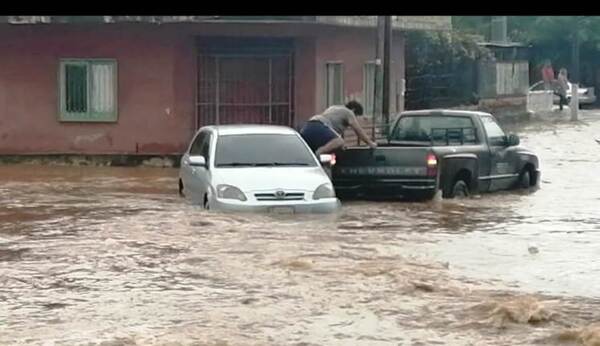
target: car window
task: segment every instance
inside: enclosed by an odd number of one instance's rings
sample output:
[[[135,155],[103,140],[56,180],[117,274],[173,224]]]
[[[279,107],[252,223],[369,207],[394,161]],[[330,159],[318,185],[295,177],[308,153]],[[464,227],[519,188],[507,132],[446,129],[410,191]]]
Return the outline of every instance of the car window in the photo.
[[[460,143],[473,144],[477,142],[476,130],[470,117],[464,116],[403,116],[398,122],[390,139],[394,141],[411,141],[436,142],[440,141],[455,144],[462,144]]]
[[[216,144],[215,161],[215,167],[222,167],[263,166],[317,166],[316,162],[312,153],[298,136],[292,134],[288,135],[280,134],[252,134],[250,135],[229,135],[219,136]]]
[[[208,132],[206,131],[202,131],[197,135],[192,144],[190,148],[189,155],[191,156],[202,155],[202,145],[204,141],[208,134]]]
[[[501,146],[505,144],[506,140],[506,136],[504,132],[495,120],[494,118],[487,116],[482,116],[481,119],[488,138],[490,145]]]
[[[201,155],[205,158],[206,162],[209,162],[210,158],[210,144],[212,136],[212,134],[208,133],[205,137],[200,147],[200,151]]]

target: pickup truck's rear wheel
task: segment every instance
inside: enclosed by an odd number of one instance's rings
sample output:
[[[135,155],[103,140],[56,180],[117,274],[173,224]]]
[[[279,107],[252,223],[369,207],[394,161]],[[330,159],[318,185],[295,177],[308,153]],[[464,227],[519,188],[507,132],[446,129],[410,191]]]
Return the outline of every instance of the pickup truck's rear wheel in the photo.
[[[451,191],[451,195],[448,197],[453,198],[465,198],[470,196],[468,185],[462,180],[460,179],[455,182]]]

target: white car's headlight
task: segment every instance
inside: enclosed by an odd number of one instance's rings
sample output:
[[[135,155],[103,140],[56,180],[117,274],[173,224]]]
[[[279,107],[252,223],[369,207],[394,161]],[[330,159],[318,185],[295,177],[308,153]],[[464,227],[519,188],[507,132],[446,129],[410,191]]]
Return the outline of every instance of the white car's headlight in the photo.
[[[227,199],[233,199],[243,201],[247,201],[246,197],[242,191],[238,188],[234,186],[223,184],[217,186],[217,194],[218,198]]]
[[[335,196],[335,192],[333,187],[331,183],[327,183],[320,185],[315,191],[313,195],[313,199],[316,200],[324,198],[334,198]]]

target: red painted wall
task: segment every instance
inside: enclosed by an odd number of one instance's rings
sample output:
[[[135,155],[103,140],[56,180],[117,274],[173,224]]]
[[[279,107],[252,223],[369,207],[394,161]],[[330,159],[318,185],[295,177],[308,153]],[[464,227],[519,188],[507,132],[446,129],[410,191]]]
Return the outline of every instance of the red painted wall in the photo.
[[[363,67],[366,62],[375,60],[376,48],[376,30],[352,29],[336,30],[324,31],[322,35],[317,38],[316,45],[317,63],[316,70],[317,87],[315,91],[316,105],[321,111],[326,105],[325,84],[326,76],[326,62],[331,61],[342,61],[344,68],[344,93],[347,100],[356,99],[362,102],[364,98],[363,93]],[[405,41],[401,34],[395,33],[392,43],[391,56],[392,62],[390,67],[391,73],[390,83],[391,111],[395,112],[404,110],[404,102],[402,97],[396,103],[396,82],[405,77],[405,68],[404,51]]]
[[[294,61],[295,65],[294,87],[295,101],[295,125],[299,126],[305,121],[317,112],[316,103],[315,84],[317,84],[315,66],[316,68],[316,47],[314,38],[300,38],[296,40]]]
[[[186,145],[193,123],[193,105],[189,102],[195,81],[189,78],[190,56],[188,37],[168,34],[155,26],[132,27],[128,30],[107,26],[101,28],[89,26],[68,27],[58,26],[43,26],[5,27],[0,30],[0,103],[0,153],[46,153],[50,152],[69,153],[168,153],[181,151]],[[58,121],[58,68],[60,58],[115,58],[118,64],[118,122],[105,124],[97,123],[67,123]]]
[[[124,153],[156,154],[179,153],[185,149],[195,129],[197,67],[195,38],[201,35],[214,36],[284,36],[295,38],[294,76],[295,104],[295,123],[299,124],[322,109],[324,78],[324,63],[328,60],[345,60],[345,86],[347,95],[362,92],[362,63],[373,58],[375,30],[296,24],[292,25],[176,24],[171,25],[133,24],[113,24],[108,25],[48,25],[0,26],[0,154],[67,153],[101,154]],[[60,122],[58,112],[58,70],[60,58],[116,58],[118,65],[118,123],[80,123]],[[404,76],[403,44],[395,44],[394,53],[400,63],[393,68],[399,75]]]

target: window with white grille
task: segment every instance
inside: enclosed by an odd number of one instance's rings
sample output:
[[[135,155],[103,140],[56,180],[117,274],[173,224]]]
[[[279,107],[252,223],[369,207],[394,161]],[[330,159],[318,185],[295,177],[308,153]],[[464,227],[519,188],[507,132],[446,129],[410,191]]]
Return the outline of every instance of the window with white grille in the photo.
[[[117,120],[117,64],[115,60],[99,59],[69,59],[60,61],[60,121],[113,122]]]
[[[344,105],[343,86],[343,62],[326,62],[326,106],[328,107],[332,105]]]

